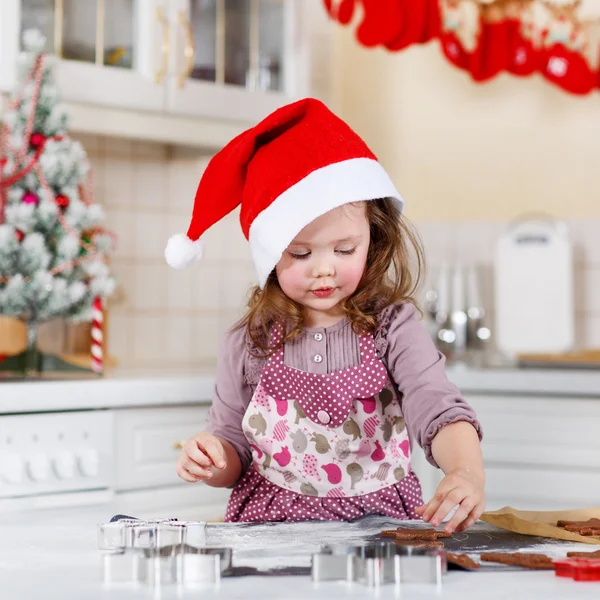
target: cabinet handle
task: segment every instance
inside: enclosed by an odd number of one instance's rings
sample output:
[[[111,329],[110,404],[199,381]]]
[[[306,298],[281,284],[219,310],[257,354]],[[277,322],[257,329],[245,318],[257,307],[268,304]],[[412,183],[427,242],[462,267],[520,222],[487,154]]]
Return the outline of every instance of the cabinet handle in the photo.
[[[160,67],[156,72],[155,79],[156,84],[162,84],[167,71],[169,59],[170,51],[169,24],[167,18],[165,17],[164,10],[162,5],[157,5],[156,10],[156,19],[162,26],[162,34],[161,51],[162,59]]]
[[[178,88],[183,88],[186,81],[192,72],[194,65],[195,52],[193,32],[191,24],[184,11],[179,11],[179,21],[185,32],[186,36],[186,42],[184,50],[184,55],[186,60],[185,69],[180,74],[178,80]]]
[[[187,440],[182,440],[174,442],[172,446],[173,450],[179,450],[183,449],[184,445],[186,444]]]

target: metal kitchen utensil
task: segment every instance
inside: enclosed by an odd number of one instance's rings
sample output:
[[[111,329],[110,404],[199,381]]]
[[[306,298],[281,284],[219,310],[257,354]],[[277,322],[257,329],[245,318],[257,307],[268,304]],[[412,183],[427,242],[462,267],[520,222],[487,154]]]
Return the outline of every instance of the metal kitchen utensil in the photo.
[[[108,552],[103,555],[103,577],[105,584],[146,584],[152,587],[159,587],[172,584],[177,584],[187,587],[210,584],[218,584],[220,580],[232,567],[232,548],[198,548],[184,544],[176,544],[157,548],[128,548],[119,552]]]
[[[206,523],[197,521],[179,521],[171,519],[142,520],[127,518],[98,525],[98,547],[102,550],[116,551],[131,548],[149,549],[166,547],[184,543],[195,547],[205,546],[206,538],[205,531]]]
[[[98,537],[98,548],[102,550],[116,551],[125,549],[126,547],[130,547],[129,538],[132,530],[128,527],[139,521],[133,519],[127,520],[122,520],[98,525],[97,531]]]
[[[341,546],[325,546],[312,556],[312,563],[311,574],[313,582],[340,581],[353,582],[355,579],[356,557],[356,546],[348,545]]]
[[[105,553],[102,557],[103,567],[103,580],[105,584],[121,584],[142,583],[146,581],[147,573],[147,558],[142,550],[129,551],[125,551]]]
[[[177,581],[185,587],[192,587],[197,585],[216,584],[220,583],[221,576],[226,575],[232,566],[232,548],[197,548],[190,546],[184,545],[178,550],[177,559]]]
[[[441,584],[442,575],[447,569],[445,550],[441,548],[423,548],[402,546],[388,542],[355,545],[325,546],[312,556],[312,578],[314,582],[335,581],[357,582],[373,588],[388,584],[413,583],[424,583]]]
[[[393,584],[398,585],[401,583],[400,548],[392,543],[383,542],[378,544],[365,545],[356,549],[357,556],[356,567],[356,581],[364,584],[370,587],[377,587],[387,584]]]

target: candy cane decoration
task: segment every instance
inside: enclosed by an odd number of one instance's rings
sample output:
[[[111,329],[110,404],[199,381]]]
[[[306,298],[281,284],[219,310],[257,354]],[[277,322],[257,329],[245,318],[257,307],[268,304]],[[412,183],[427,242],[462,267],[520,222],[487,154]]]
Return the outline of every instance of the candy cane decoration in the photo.
[[[101,297],[95,297],[93,304],[93,310],[91,335],[92,339],[91,344],[91,366],[93,371],[99,374],[101,374],[103,370],[103,322],[102,301]]]

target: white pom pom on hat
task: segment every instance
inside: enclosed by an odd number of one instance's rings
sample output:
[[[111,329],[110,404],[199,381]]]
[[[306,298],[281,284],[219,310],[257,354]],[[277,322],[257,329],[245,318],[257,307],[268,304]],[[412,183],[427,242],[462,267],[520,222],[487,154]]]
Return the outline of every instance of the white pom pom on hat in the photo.
[[[386,172],[363,140],[343,121],[336,116],[319,100],[306,98],[280,108],[252,128],[238,135],[213,157],[203,173],[196,192],[190,224],[186,234],[178,234],[170,238],[164,254],[168,264],[176,268],[183,268],[198,260],[202,254],[202,246],[198,240],[211,227],[241,205],[240,222],[244,236],[249,241],[250,249],[262,289],[283,252],[300,230],[322,214],[347,203],[390,197],[396,200],[401,211],[404,202]]]
[[[193,241],[184,233],[179,233],[171,236],[168,241],[164,252],[166,261],[171,267],[178,269],[182,269],[201,259],[204,245],[200,239]]]

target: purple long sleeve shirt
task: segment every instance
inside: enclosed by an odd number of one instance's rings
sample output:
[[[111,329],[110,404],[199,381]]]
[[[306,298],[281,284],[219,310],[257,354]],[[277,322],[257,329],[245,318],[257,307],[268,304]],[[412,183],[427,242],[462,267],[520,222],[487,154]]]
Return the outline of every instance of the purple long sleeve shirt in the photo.
[[[377,352],[399,390],[402,409],[411,444],[417,443],[422,447],[429,462],[438,466],[431,452],[432,440],[442,427],[454,422],[466,421],[474,425],[481,440],[482,431],[474,411],[447,377],[445,371],[445,358],[436,348],[418,318],[416,308],[411,304],[406,303],[385,308],[379,316],[379,326],[374,335]],[[242,329],[228,332],[223,343],[218,363],[215,389],[209,415],[209,431],[231,443],[240,456],[244,473],[251,463],[251,450],[242,430],[242,420],[260,378],[260,372],[267,361],[251,356],[247,349],[247,332]],[[354,366],[360,362],[358,337],[353,331],[349,320],[345,318],[334,326],[326,328],[306,328],[300,337],[286,344],[284,351],[284,362],[291,367],[315,373],[328,373]]]

